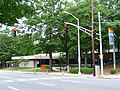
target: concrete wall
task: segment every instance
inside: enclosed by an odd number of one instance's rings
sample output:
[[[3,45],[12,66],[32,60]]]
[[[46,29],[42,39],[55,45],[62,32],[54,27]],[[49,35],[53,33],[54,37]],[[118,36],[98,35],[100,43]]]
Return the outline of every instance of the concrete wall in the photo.
[[[36,65],[35,60],[31,60],[27,62],[22,62],[17,66],[20,67],[27,67],[32,68],[36,68],[36,67],[35,63]]]

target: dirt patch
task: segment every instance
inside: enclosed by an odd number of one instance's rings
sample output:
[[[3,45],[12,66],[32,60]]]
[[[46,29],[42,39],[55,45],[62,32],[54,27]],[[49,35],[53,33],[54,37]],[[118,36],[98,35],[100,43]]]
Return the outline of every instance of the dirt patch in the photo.
[[[113,64],[108,65],[104,66],[104,73],[105,75],[109,75],[110,73],[110,69],[113,69]],[[120,61],[116,63],[116,67],[117,71],[119,70],[120,71]],[[120,74],[120,72],[116,72],[118,73],[116,74]]]

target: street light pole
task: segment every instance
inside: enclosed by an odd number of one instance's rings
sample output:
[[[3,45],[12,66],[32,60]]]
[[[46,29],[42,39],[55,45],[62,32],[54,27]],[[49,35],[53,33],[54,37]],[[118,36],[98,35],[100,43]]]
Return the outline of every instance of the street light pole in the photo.
[[[100,16],[100,12],[98,12],[99,20],[99,32],[100,44],[100,54],[101,66],[101,77],[103,77],[103,60],[102,47],[102,39],[101,35],[102,37],[101,32],[101,27]]]
[[[79,19],[77,19],[78,23],[78,61],[79,65],[78,63],[79,67],[79,71],[78,74],[81,75],[80,66],[80,62],[81,64],[80,60],[81,62],[80,51],[80,41],[79,32],[80,34],[79,29]]]
[[[100,14],[100,12],[98,12],[98,16],[99,26],[99,33],[100,45],[100,55],[101,67],[101,76],[102,78],[104,74],[103,69],[103,59],[102,46],[102,40],[101,27]],[[98,3],[100,7],[100,1],[98,0]]]
[[[80,66],[81,61],[80,52],[80,39],[79,34],[80,36],[79,27],[79,19],[77,18],[72,14],[68,12],[64,11],[64,13],[68,14],[75,18],[76,19],[78,23],[78,28],[77,26],[78,30],[78,61],[79,69],[78,74],[81,75]]]

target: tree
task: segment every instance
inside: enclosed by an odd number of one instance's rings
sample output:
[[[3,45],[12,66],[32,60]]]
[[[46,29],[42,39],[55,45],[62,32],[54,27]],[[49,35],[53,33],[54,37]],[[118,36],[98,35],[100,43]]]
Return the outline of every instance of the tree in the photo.
[[[32,14],[36,12],[33,11],[35,10],[34,7],[34,1],[32,0],[33,1],[29,0],[0,0],[0,23],[10,25],[15,25],[13,24],[18,22],[17,19],[20,19],[22,17],[28,17]]]
[[[39,13],[35,15],[33,15],[33,16],[28,22],[28,24],[34,25],[36,26],[38,24],[42,24],[43,26],[40,31],[43,33],[44,33],[43,39],[42,37],[40,40],[40,46],[42,47],[42,51],[48,53],[49,53],[50,59],[50,72],[52,69],[52,52],[56,52],[56,51],[60,50],[60,47],[59,47],[61,43],[61,41],[59,37],[61,30],[61,26],[64,30],[64,25],[63,27],[64,23],[62,22],[61,24],[61,17],[60,15],[63,9],[64,3],[60,0],[36,0],[36,6],[37,6],[36,10],[38,11],[35,11]]]
[[[87,26],[87,29],[91,29],[90,25],[91,23],[91,18],[90,16],[91,14],[90,1],[88,0],[83,1],[81,0],[78,1],[76,0],[76,4],[71,5],[71,7],[66,9],[66,11],[67,11],[71,13],[77,17],[80,21],[80,26],[82,26],[86,28]],[[70,53],[77,57],[77,52],[78,50],[77,51],[78,47],[77,49],[78,45],[77,38],[79,37],[77,37],[78,35],[77,28],[70,26],[69,27],[69,31],[68,29],[69,35],[69,51]],[[90,39],[91,40],[89,35],[85,34],[84,32],[80,32],[80,36],[81,46],[80,45],[81,49],[81,53],[90,51],[91,49],[91,43]],[[67,16],[67,22],[69,22],[73,23],[77,25],[77,23],[76,19],[71,16]],[[87,41],[87,45],[86,43]],[[72,55],[70,55],[72,56],[74,56]],[[82,57],[82,54],[81,55]]]
[[[11,37],[5,34],[1,33],[0,34],[0,56],[1,66],[0,67],[5,67],[5,65],[6,61],[11,59],[11,55],[12,56],[14,52],[12,48],[13,48],[13,43],[11,42],[13,42],[12,38],[9,38]]]
[[[5,67],[6,60],[7,61],[11,61],[11,57],[16,56],[22,56],[29,55],[33,55],[35,51],[34,52],[35,48],[35,45],[33,40],[32,39],[31,34],[26,34],[28,33],[21,34],[17,28],[16,30],[17,34],[14,38],[14,35],[13,37],[9,28],[6,29],[0,32],[0,60],[2,64],[1,63],[1,67]]]

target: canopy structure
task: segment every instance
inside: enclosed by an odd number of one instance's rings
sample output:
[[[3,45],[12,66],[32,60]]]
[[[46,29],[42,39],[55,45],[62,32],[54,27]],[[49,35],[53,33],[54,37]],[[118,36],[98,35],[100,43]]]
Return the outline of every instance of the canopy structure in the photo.
[[[29,60],[32,59],[30,60],[39,59],[49,59],[49,57],[50,59],[49,54],[37,54],[35,55],[23,56],[19,56],[11,57],[12,60],[24,60],[25,59]],[[58,57],[59,57],[61,53],[52,53],[52,59],[58,59]]]
[[[28,60],[28,62],[24,62],[24,61],[20,63],[19,63],[18,67],[26,67],[35,68],[39,67],[42,63],[42,62],[46,62],[46,59],[47,60],[49,60],[50,59],[49,54],[37,54],[35,55],[23,56],[19,56],[11,57],[12,60]],[[52,53],[52,59],[54,60],[58,59],[58,57],[62,54],[60,53]],[[47,61],[48,62],[50,61],[48,61]]]

